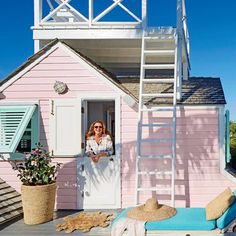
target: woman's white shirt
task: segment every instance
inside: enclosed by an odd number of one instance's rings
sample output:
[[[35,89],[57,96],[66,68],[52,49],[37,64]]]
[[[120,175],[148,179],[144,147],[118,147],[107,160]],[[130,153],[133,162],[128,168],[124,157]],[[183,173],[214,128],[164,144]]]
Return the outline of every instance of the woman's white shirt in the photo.
[[[94,136],[89,137],[86,142],[86,147],[85,154],[88,156],[92,155],[96,155],[103,152],[107,153],[108,156],[112,155],[114,151],[113,148],[113,144],[110,135],[103,134],[101,138],[99,142],[100,143],[97,143]]]

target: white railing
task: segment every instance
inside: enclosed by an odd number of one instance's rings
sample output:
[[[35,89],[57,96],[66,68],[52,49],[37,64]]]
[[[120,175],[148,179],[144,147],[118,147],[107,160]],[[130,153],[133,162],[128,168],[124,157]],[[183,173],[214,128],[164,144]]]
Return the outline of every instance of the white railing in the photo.
[[[111,4],[102,11],[102,12],[95,16],[94,13],[94,0],[88,0],[88,12],[87,17],[79,11],[79,10],[72,6],[71,2],[76,3],[76,1],[80,4],[78,0],[34,0],[34,13],[35,27],[38,27],[46,25],[80,25],[87,26],[91,27],[99,25],[119,25],[141,27],[146,27],[146,0],[142,0],[141,12],[142,12],[140,17],[136,14],[123,3],[124,0],[110,0]],[[133,20],[127,21],[122,20],[113,22],[106,22],[101,20],[115,9],[115,8],[120,8]],[[44,18],[41,13],[46,11],[42,7],[46,5],[48,12]]]

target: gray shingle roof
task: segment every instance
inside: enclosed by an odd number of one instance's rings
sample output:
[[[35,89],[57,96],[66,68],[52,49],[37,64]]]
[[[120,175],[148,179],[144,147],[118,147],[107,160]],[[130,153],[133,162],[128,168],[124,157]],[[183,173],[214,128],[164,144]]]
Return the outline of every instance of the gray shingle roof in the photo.
[[[220,78],[198,77],[192,77],[187,81],[183,81],[182,86],[182,100],[178,104],[195,104],[199,105],[210,104],[226,104],[223,89],[221,83]],[[139,78],[120,78],[119,80],[124,87],[128,90],[138,99],[139,95]],[[148,93],[169,93],[173,92],[173,85],[169,84],[155,84],[149,83],[151,84],[145,84],[144,91]],[[149,99],[151,98],[145,100],[146,103],[151,104],[170,104],[172,99],[170,98],[163,98],[153,99]]]
[[[21,195],[14,189],[8,185],[5,181],[0,178],[0,225],[15,218],[23,214],[21,199]]]

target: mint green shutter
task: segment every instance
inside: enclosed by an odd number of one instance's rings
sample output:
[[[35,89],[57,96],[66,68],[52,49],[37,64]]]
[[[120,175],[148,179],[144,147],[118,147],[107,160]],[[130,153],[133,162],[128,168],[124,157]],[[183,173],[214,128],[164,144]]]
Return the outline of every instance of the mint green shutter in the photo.
[[[36,106],[37,105],[22,106],[18,105],[20,106],[0,106],[0,153],[10,153],[15,152],[16,149],[31,118],[35,110]]]

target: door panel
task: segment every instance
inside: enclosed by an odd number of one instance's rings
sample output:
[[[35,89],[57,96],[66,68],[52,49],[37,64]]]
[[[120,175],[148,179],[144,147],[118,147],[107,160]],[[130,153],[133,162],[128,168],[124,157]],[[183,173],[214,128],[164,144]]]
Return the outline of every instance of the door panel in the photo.
[[[101,158],[98,163],[95,163],[90,160],[90,158],[85,157],[84,162],[84,174],[85,178],[84,197],[84,209],[95,209],[100,208],[104,209],[117,208],[120,190],[119,187],[119,159],[115,155],[109,157]]]

